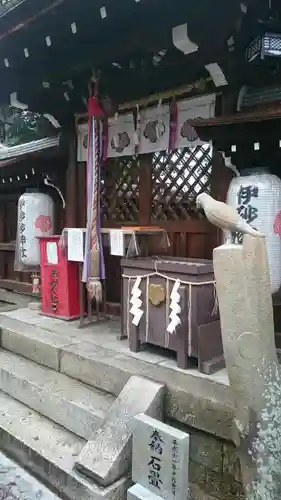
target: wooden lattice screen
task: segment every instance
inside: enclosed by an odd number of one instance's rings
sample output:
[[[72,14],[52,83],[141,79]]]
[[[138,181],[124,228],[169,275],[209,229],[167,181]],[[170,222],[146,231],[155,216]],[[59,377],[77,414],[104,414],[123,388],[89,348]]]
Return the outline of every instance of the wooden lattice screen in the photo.
[[[180,220],[188,218],[194,211],[196,196],[202,192],[210,191],[211,175],[212,148],[208,145],[204,145],[192,149],[188,148],[169,152],[164,151],[153,154],[152,187],[152,218],[158,220]]]
[[[139,163],[137,158],[127,157],[117,159],[109,160],[105,163],[103,170],[101,192],[102,216],[103,222],[128,222],[137,223],[139,220]]]
[[[164,151],[154,153],[151,157],[151,179],[150,186],[151,192],[147,194],[147,203],[151,203],[151,210],[150,215],[152,220],[163,221],[173,221],[187,219],[194,211],[196,197],[201,191],[210,191],[212,152],[212,147],[205,145],[191,149],[187,148],[182,150]],[[138,223],[140,219],[140,179],[143,157],[126,157],[107,161],[103,168],[101,192],[102,200],[102,218],[104,223],[116,222],[125,223]],[[142,188],[147,191],[148,186],[143,184]]]
[[[203,146],[192,149],[178,150],[171,152],[167,151],[130,158],[108,159],[103,168],[101,192],[102,212],[102,223],[104,227],[119,227],[125,225],[158,225],[167,231],[171,245],[168,250],[171,255],[185,257],[212,258],[212,238],[210,238],[210,228],[204,219],[199,220],[198,215],[194,210],[196,197],[201,191],[210,191],[212,167],[212,148],[208,146]],[[117,257],[111,257],[106,250],[106,269],[111,285],[108,290],[108,300],[115,303],[120,301],[120,267],[116,262]]]

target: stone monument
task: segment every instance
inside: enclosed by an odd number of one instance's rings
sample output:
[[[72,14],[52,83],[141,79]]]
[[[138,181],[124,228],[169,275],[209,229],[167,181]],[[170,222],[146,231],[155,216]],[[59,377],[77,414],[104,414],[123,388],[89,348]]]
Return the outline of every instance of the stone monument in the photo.
[[[225,231],[238,231],[244,233],[243,245],[226,244],[214,249],[213,256],[223,344],[225,361],[235,405],[236,415],[233,432],[233,439],[238,449],[247,500],[277,500],[281,498],[281,378],[275,345],[272,300],[265,238],[262,234],[249,230],[248,225],[243,224],[227,205],[207,197],[201,205],[210,221]]]
[[[187,500],[189,493],[188,471],[189,457],[189,435],[146,415],[142,414],[135,417],[133,437],[132,479],[136,484],[128,490],[128,495],[127,500]]]

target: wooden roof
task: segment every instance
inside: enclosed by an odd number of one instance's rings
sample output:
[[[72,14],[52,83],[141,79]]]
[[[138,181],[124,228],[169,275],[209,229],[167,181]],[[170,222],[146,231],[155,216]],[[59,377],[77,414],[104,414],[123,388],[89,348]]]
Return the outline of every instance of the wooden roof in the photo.
[[[85,100],[88,96],[88,83],[93,70],[99,70],[101,75],[101,93],[109,96],[119,103],[189,82],[208,75],[205,64],[219,62],[230,84],[237,85],[244,67],[244,46],[253,35],[247,28],[259,14],[256,9],[263,10],[268,4],[267,0],[197,0],[193,2],[186,0],[163,1],[159,0],[83,0],[9,0],[11,9],[5,13],[0,10],[0,102],[8,102],[11,93],[17,92],[17,99],[36,111],[51,113],[58,117],[85,110]],[[172,45],[172,27],[188,22],[189,38],[199,46],[199,51],[186,56]],[[246,17],[246,27],[240,35],[234,52],[229,51],[227,40],[238,32]],[[209,90],[216,87],[211,84]]]

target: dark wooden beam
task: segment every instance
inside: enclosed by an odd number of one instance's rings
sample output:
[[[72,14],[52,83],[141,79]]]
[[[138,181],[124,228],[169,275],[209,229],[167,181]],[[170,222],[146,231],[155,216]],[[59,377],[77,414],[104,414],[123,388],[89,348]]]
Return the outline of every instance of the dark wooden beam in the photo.
[[[40,2],[36,0],[37,6],[37,11],[32,14],[29,13],[32,12],[32,7],[29,0],[28,4],[29,12],[28,18],[24,16],[24,19],[22,19],[22,15],[24,15],[22,8],[19,12],[20,5],[17,7],[19,11],[14,12],[18,20],[11,28],[6,30],[8,31],[3,30],[0,35],[0,41],[1,41],[19,31],[28,27],[29,25],[47,14],[55,8],[61,5],[65,0],[55,0],[50,4],[40,8]],[[24,0],[21,2],[21,7],[23,8],[27,6],[27,4],[23,5],[24,4]],[[3,20],[3,14],[1,17],[1,24]],[[41,5],[43,1],[41,0]],[[45,0],[45,5],[47,1]]]
[[[1,279],[0,277],[0,288],[5,289],[11,291],[16,291],[14,292],[30,295],[32,295],[32,284],[24,282],[22,282],[14,280],[6,279]]]
[[[79,222],[78,219],[78,197],[77,193],[78,177],[77,153],[76,142],[76,135],[74,125],[69,132],[69,152],[68,167],[66,173],[66,200],[65,219],[66,227],[77,227]]]
[[[153,154],[140,155],[139,166],[139,191],[140,195],[139,200],[139,224],[143,226],[147,226],[151,224],[152,206],[152,198],[151,200],[152,192],[152,166]]]

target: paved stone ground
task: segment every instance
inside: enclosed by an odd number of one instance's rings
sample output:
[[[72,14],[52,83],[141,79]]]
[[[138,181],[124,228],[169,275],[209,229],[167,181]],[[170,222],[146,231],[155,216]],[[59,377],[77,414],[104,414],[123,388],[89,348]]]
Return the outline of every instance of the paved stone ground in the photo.
[[[59,500],[59,498],[24,470],[15,463],[9,459],[0,452],[0,500]]]

